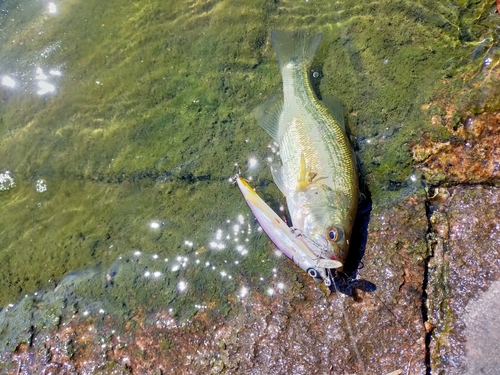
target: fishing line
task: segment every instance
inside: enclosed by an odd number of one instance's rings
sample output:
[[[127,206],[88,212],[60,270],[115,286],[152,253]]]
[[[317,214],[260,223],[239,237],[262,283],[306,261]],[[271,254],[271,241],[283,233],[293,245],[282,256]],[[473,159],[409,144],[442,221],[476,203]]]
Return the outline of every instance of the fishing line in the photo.
[[[349,337],[351,341],[351,344],[355,352],[358,361],[361,368],[361,371],[362,375],[366,375],[365,366],[358,348],[356,343],[355,336],[353,331],[345,309],[343,300],[339,303],[341,303],[341,310],[349,333]],[[339,290],[338,290],[335,282],[332,278],[331,270],[328,270],[329,275],[327,276],[333,280],[332,283],[334,287],[337,296],[340,296]]]
[[[394,320],[399,326],[403,328],[405,334],[412,340],[416,342],[420,339],[420,336],[415,332],[413,327],[408,325],[404,324],[386,303],[378,294],[377,292],[373,291],[372,293],[374,297],[378,300],[386,311],[392,316]],[[410,374],[410,372],[415,353],[412,351],[409,362],[408,363],[408,367],[407,374]],[[397,370],[386,375],[393,375],[402,374],[402,369]],[[363,267],[357,269],[358,276],[362,279],[363,275],[360,271]],[[359,279],[355,278],[348,277],[348,283],[354,281]],[[335,290],[337,291],[336,285]]]

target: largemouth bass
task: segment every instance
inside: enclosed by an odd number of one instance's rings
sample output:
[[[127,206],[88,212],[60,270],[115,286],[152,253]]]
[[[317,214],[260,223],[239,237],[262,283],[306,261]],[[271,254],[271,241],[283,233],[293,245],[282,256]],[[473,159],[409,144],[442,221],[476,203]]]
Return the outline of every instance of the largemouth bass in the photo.
[[[278,144],[281,165],[273,165],[271,169],[274,181],[286,198],[288,210],[294,227],[301,231],[303,235],[315,242],[317,246],[325,251],[325,258],[338,260],[340,270],[348,253],[351,234],[356,214],[358,198],[358,175],[355,156],[345,130],[342,107],[333,99],[328,107],[314,95],[309,76],[309,68],[322,38],[322,34],[309,34],[304,31],[293,32],[281,31],[272,31],[271,36],[273,45],[277,54],[283,82],[283,98],[272,98],[257,108],[255,114],[259,123]]]

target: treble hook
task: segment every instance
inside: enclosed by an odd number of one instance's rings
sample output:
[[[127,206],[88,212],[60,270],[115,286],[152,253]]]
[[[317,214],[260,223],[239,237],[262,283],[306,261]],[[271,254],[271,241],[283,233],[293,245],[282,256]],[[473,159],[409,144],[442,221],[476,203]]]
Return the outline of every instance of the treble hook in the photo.
[[[241,170],[239,166],[237,164],[238,168],[238,173],[237,173],[232,177],[229,178],[230,183],[234,184],[238,181],[237,180],[241,175]]]
[[[331,286],[334,281],[331,269],[326,269],[326,276],[327,276],[324,281],[324,284],[329,287]]]

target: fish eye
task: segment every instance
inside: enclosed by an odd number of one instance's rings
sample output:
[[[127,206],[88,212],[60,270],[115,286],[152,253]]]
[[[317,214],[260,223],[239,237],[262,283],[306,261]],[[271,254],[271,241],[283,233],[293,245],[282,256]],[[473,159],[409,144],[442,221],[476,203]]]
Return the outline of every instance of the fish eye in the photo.
[[[328,232],[328,239],[332,242],[337,242],[343,239],[344,237],[344,232],[341,228],[334,226],[330,228]]]

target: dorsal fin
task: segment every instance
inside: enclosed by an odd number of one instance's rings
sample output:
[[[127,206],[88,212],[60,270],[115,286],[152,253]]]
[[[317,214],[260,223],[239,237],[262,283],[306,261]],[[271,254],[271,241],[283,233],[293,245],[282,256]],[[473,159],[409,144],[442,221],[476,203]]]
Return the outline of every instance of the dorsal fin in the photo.
[[[279,119],[282,112],[283,102],[282,98],[278,95],[274,95],[265,101],[261,104],[254,110],[254,114],[260,126],[276,141],[278,141]]]

